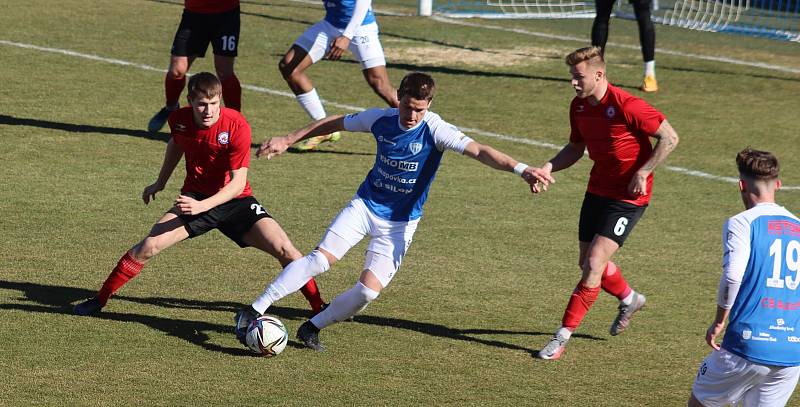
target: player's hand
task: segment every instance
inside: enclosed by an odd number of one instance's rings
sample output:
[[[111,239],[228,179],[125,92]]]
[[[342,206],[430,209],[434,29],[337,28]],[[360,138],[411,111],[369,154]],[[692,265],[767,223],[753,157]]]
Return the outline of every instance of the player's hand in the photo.
[[[183,195],[179,195],[175,201],[175,207],[178,208],[179,212],[184,215],[196,215],[205,212],[210,209],[206,207],[204,203],[193,198],[189,196]]]
[[[643,196],[647,194],[647,175],[641,173],[637,171],[634,175],[630,182],[628,186],[628,191],[630,195],[634,197],[638,197]]]
[[[528,166],[523,172],[522,177],[529,185],[532,193],[537,193],[545,191],[551,183],[555,183],[555,180],[548,169]]]
[[[290,145],[289,144],[286,136],[282,137],[276,137],[272,138],[265,142],[261,144],[256,153],[257,158],[260,158],[265,155],[268,160],[275,156],[280,154],[287,150]]]
[[[349,47],[351,40],[344,36],[338,36],[331,44],[330,50],[326,56],[327,59],[332,60],[336,60],[340,59],[344,52]]]
[[[145,204],[149,204],[150,201],[155,200],[155,194],[163,190],[164,186],[157,183],[157,182],[145,187],[142,194],[142,199]]]
[[[706,333],[706,341],[712,348],[716,350],[720,350],[720,346],[716,343],[716,339],[722,332],[725,323],[719,323],[713,322],[709,327]]]

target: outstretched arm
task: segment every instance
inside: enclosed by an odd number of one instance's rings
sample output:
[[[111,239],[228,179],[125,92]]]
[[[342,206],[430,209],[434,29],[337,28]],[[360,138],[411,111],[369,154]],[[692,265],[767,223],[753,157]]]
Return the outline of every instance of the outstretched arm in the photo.
[[[628,187],[628,192],[635,196],[645,195],[647,193],[646,189],[647,179],[654,169],[665,160],[670,153],[675,149],[679,141],[679,137],[666,119],[661,124],[656,132],[652,137],[656,138],[657,142],[650,157],[640,169],[635,174],[631,180]]]
[[[335,116],[330,116],[314,122],[283,137],[274,137],[263,143],[262,143],[255,155],[259,158],[263,155],[268,159],[280,154],[287,150],[289,146],[303,140],[313,137],[332,133],[345,130],[344,125],[344,116],[339,115]]]
[[[165,186],[175,168],[180,161],[183,155],[183,152],[179,145],[178,146],[171,137],[167,145],[163,162],[159,174],[158,179],[152,184],[146,187],[145,188],[142,194],[143,203],[148,204],[151,200],[155,200],[156,193],[164,189]]]
[[[549,175],[540,175],[534,171],[536,168],[529,166],[514,159],[506,154],[486,145],[473,141],[464,148],[464,154],[475,159],[488,166],[500,170],[512,172],[523,177],[530,185],[532,192],[539,192],[539,182],[545,191],[547,186],[554,181]]]

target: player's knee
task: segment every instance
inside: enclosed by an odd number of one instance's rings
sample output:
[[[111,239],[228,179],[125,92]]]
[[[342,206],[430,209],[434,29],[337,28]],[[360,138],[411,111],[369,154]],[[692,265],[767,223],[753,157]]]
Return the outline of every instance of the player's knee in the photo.
[[[167,77],[170,79],[175,80],[179,80],[184,78],[186,74],[187,70],[179,66],[170,66],[170,67],[167,73]]]
[[[380,292],[369,288],[359,281],[354,287],[357,297],[362,309],[367,306],[371,302],[373,301],[379,296]]]
[[[288,81],[292,79],[292,78],[298,71],[294,65],[284,60],[281,60],[278,65],[279,70],[284,80]]]
[[[319,275],[330,269],[330,264],[328,260],[324,254],[317,249],[315,249],[304,258],[308,261],[308,270],[312,277]]]
[[[132,248],[130,252],[132,256],[135,259],[140,262],[146,262],[159,253],[161,249],[155,241],[155,239],[147,238]]]

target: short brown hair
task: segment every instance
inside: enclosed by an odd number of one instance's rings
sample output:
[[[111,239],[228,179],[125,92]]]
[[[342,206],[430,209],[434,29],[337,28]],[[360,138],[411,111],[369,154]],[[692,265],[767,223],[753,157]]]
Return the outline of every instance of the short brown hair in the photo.
[[[435,89],[435,84],[433,78],[427,74],[419,72],[413,72],[406,75],[402,80],[398,89],[398,99],[402,99],[405,95],[415,99],[431,101],[434,95]]]
[[[569,66],[574,66],[585,61],[589,61],[590,65],[598,66],[596,65],[605,66],[605,63],[602,50],[600,47],[592,46],[581,48],[567,55],[564,62]]]
[[[779,177],[779,164],[777,158],[770,152],[755,150],[748,147],[737,154],[736,161],[739,173],[742,178],[747,178],[755,180],[773,180]]]
[[[188,83],[188,96],[193,99],[199,97],[213,98],[222,94],[222,86],[218,78],[214,74],[207,72],[202,72],[192,75]]]

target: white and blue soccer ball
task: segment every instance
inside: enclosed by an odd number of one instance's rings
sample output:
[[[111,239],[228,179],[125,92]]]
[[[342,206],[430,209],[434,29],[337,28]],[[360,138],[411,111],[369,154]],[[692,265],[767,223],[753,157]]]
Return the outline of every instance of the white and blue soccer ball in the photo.
[[[247,346],[255,353],[261,356],[269,357],[278,355],[284,350],[288,342],[288,334],[286,328],[280,320],[271,316],[263,315],[253,320],[248,327],[246,337]]]

